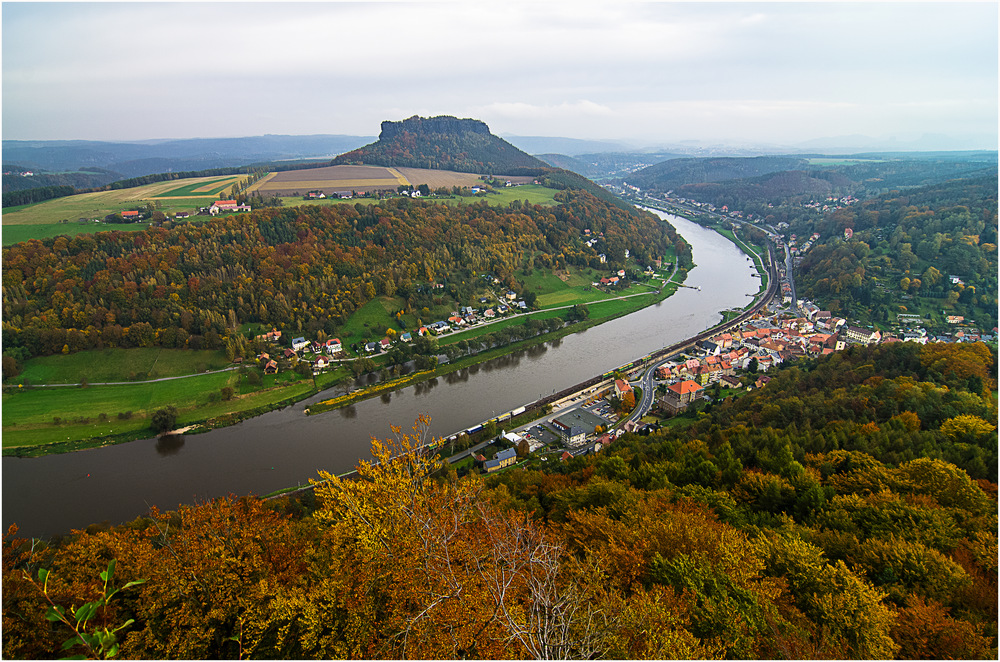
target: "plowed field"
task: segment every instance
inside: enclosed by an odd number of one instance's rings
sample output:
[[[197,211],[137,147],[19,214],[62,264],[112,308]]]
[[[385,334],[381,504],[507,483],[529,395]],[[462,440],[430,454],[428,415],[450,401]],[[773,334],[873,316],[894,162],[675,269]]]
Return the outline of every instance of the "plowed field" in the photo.
[[[479,175],[439,170],[412,168],[389,168],[377,166],[360,166],[339,165],[320,168],[289,171],[273,173],[250,188],[267,195],[295,196],[302,195],[312,190],[319,190],[327,194],[352,191],[365,192],[376,190],[394,190],[401,185],[419,186],[426,183],[432,190],[441,187],[472,187],[480,182]],[[514,183],[530,182],[532,177],[506,177]]]
[[[361,192],[384,189],[395,189],[400,185],[410,184],[404,176],[394,169],[374,166],[355,166],[339,165],[320,168],[277,172],[258,182],[251,189],[269,195],[303,195],[310,190],[319,190],[328,194],[344,191],[357,191]]]

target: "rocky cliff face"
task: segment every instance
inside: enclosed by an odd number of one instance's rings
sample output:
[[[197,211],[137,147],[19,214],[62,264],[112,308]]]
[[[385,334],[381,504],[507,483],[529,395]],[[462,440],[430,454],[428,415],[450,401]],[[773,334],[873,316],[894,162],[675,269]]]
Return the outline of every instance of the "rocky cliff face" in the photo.
[[[381,126],[380,140],[386,140],[400,135],[404,132],[419,134],[451,134],[472,133],[484,135],[490,135],[489,127],[483,121],[472,119],[461,119],[451,116],[440,116],[429,118],[422,118],[418,116],[414,116],[398,122],[390,121],[382,121]]]

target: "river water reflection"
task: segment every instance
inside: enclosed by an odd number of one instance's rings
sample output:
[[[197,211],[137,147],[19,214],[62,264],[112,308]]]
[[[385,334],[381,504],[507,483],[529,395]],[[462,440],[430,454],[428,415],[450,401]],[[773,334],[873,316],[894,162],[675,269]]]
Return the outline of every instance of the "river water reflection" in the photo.
[[[321,469],[339,473],[352,469],[358,460],[369,457],[371,435],[388,436],[390,424],[408,428],[420,413],[432,416],[432,434],[449,435],[695,334],[720,321],[720,310],[744,307],[760,285],[747,258],[726,238],[680,218],[659,214],[670,221],[691,245],[696,266],[689,274],[686,285],[666,301],[577,334],[325,414],[306,417],[302,409],[331,395],[327,393],[227,428],[191,436],[142,440],[110,447],[37,458],[3,458],[3,527],[16,522],[22,536],[49,536],[105,520],[117,523],[145,514],[153,504],[165,510],[227,494],[263,494],[284,487],[307,483]]]

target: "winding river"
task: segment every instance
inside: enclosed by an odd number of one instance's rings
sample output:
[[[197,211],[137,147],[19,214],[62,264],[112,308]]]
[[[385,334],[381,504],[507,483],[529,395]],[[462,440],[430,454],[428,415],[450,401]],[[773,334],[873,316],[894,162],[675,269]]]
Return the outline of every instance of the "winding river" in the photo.
[[[228,494],[264,494],[288,486],[307,483],[321,468],[338,474],[352,469],[359,459],[368,457],[371,435],[388,436],[391,424],[407,429],[421,412],[432,416],[432,434],[444,437],[700,332],[721,320],[720,310],[744,307],[760,287],[747,258],[727,239],[686,220],[656,212],[670,221],[691,245],[695,264],[683,288],[661,303],[567,337],[345,408],[315,416],[304,416],[303,409],[311,403],[330,397],[328,393],[229,427],[187,437],[153,438],[108,447],[29,459],[6,457],[2,459],[3,528],[17,522],[20,536],[45,537],[103,521],[118,523],[146,514],[151,505],[166,510]]]

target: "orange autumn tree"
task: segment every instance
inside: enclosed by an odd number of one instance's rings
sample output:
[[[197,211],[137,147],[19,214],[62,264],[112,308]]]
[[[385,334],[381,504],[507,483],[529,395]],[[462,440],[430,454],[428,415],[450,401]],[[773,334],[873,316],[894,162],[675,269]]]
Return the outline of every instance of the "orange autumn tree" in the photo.
[[[327,528],[324,543],[343,589],[341,597],[329,596],[344,608],[345,655],[367,657],[434,658],[531,656],[541,658],[590,656],[602,652],[602,635],[607,618],[579,579],[586,574],[566,558],[561,543],[528,517],[514,512],[503,512],[482,498],[483,482],[474,476],[458,481],[453,473],[439,481],[433,477],[441,462],[426,449],[430,418],[421,416],[408,434],[393,426],[393,438],[372,441],[373,461],[359,464],[357,480],[347,480],[323,471],[315,482],[318,505],[316,520]]]

